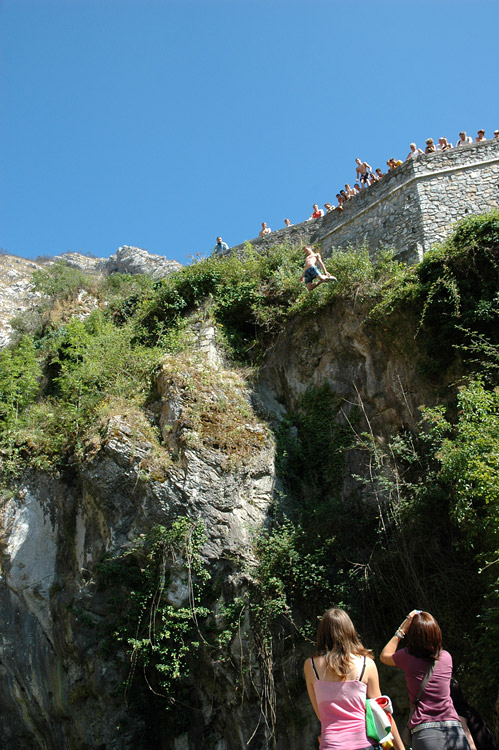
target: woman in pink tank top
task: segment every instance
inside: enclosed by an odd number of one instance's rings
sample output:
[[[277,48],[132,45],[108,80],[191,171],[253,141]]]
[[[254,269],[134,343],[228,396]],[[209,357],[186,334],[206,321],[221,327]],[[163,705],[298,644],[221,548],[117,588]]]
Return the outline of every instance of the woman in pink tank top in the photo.
[[[350,618],[344,610],[334,608],[325,612],[318,629],[316,654],[305,662],[304,671],[310,700],[321,725],[320,750],[371,750],[382,747],[372,743],[366,735],[366,698],[376,698],[381,696],[377,669],[372,657],[372,652],[363,646]],[[395,750],[404,750],[403,744],[394,726]]]

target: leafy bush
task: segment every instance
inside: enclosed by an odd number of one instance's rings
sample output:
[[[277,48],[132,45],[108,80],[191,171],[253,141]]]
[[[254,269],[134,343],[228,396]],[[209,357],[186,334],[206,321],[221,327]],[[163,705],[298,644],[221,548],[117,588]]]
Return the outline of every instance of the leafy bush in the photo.
[[[300,398],[296,411],[283,420],[278,430],[276,464],[293,510],[293,517],[299,521],[315,544],[334,535],[340,525],[343,514],[341,507],[341,493],[346,449],[352,440],[351,432],[338,421],[341,401],[326,382],[320,386],[309,388]]]
[[[35,271],[32,277],[32,281],[35,291],[39,292],[53,298],[69,298],[74,296],[82,289],[87,289],[91,284],[91,280],[88,274],[77,268],[69,266],[65,261],[61,260],[55,262],[47,268]]]
[[[396,329],[395,318],[409,311],[419,318],[419,325],[415,332],[421,338],[427,357],[426,366],[429,372],[437,373],[449,368],[456,359],[456,349],[465,354],[467,339],[471,331],[475,337],[485,336],[492,345],[499,343],[499,241],[499,210],[482,216],[472,216],[459,223],[454,233],[446,242],[427,253],[421,263],[406,271],[393,286],[391,282],[381,288],[381,299],[368,316],[373,323],[386,325],[389,317],[393,318]]]
[[[28,405],[34,401],[39,389],[39,380],[41,376],[41,370],[32,337],[25,335],[21,339],[16,347],[0,350],[0,420],[4,423],[5,429],[9,429],[18,419],[20,414]]]
[[[2,396],[0,411],[0,428],[0,445],[10,452],[9,472],[20,473],[25,463],[46,470],[57,467],[68,452],[76,449],[89,425],[96,417],[98,406],[107,399],[120,397],[142,406],[151,393],[152,379],[159,366],[163,352],[155,347],[147,347],[136,341],[136,331],[133,325],[117,327],[100,311],[95,311],[84,321],[74,318],[55,331],[50,331],[38,341],[36,350],[32,337],[24,336],[14,349],[0,351],[0,388]],[[46,374],[45,393],[39,395],[39,383],[42,372],[39,356],[44,357]]]

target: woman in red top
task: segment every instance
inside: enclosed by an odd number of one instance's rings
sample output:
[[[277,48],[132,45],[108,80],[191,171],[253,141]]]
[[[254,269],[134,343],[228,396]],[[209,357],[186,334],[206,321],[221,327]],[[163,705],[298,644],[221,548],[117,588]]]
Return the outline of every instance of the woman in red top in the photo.
[[[469,750],[469,745],[450,695],[450,683],[452,675],[452,656],[442,648],[442,632],[437,622],[431,613],[413,610],[406,618],[383,649],[380,658],[384,664],[397,667],[404,671],[411,707],[413,711],[410,721],[411,742],[413,750]],[[433,671],[418,699],[421,685],[429,669],[433,664]],[[399,642],[407,636],[407,647],[397,650]]]

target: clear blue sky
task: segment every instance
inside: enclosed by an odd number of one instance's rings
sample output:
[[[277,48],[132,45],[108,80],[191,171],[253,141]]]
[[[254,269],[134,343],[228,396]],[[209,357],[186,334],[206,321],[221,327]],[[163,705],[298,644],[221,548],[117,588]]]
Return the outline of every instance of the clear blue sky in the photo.
[[[333,202],[337,189],[354,180],[356,156],[384,169],[389,155],[404,159],[413,140],[423,147],[425,138],[445,135],[454,143],[461,128],[474,137],[481,126],[489,137],[499,125],[498,80],[499,1],[487,0],[418,2],[379,0],[19,0],[0,0],[0,248],[25,257],[75,251],[106,257],[123,245],[135,245],[187,264],[196,253],[209,254],[219,233],[230,246],[256,236],[264,219],[272,229],[282,228],[285,216],[298,223],[309,215],[313,203]]]

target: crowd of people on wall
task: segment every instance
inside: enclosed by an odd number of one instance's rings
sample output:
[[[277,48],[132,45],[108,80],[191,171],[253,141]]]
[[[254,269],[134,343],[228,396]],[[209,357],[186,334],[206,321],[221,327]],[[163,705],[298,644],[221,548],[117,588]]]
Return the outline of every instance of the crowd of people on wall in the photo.
[[[334,211],[342,211],[345,203],[363,190],[382,179],[385,175],[403,164],[402,160],[391,157],[386,162],[388,169],[384,173],[380,167],[373,169],[369,163],[357,157],[355,161],[356,165],[355,182],[352,187],[348,182],[336,195],[336,206],[328,202],[324,204],[324,208],[319,208],[319,204],[313,204],[312,212],[306,221],[310,221],[320,218]],[[410,144],[410,150],[405,161],[418,157],[424,154],[429,154],[469,145],[487,142],[484,129],[479,129],[474,140],[465,131],[461,131],[455,146],[445,137],[439,137],[437,144],[432,137],[426,138],[424,151],[420,148],[414,142]],[[226,252],[229,248],[219,236],[213,251],[218,254]],[[273,230],[263,221],[259,233],[259,238],[269,234]],[[293,224],[289,218],[284,218],[284,227],[289,227]],[[499,130],[494,130],[493,139],[499,140]]]

